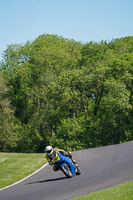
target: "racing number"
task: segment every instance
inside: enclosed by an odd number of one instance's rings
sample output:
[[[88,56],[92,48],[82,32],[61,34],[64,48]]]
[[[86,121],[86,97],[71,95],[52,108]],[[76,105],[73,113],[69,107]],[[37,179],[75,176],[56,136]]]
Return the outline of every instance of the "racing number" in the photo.
[[[57,153],[56,156],[54,158],[54,162],[56,162],[61,159],[59,157]]]

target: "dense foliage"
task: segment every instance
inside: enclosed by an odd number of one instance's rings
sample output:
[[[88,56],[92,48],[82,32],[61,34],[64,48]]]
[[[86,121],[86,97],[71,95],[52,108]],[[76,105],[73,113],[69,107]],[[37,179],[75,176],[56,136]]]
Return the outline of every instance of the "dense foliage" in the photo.
[[[54,35],[42,35],[32,42],[28,42],[24,45],[9,45],[7,49],[3,54],[3,59],[0,65],[0,151],[37,152],[42,152],[47,144],[70,150],[75,150],[120,143],[121,142],[133,140],[133,47],[133,37],[127,37],[113,40],[109,42],[105,41],[101,41],[100,43],[92,42],[85,44]]]

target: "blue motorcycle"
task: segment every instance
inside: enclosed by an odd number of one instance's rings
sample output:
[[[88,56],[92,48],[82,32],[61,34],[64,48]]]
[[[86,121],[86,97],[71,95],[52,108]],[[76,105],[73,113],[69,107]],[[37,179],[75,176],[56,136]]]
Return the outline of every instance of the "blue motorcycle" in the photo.
[[[56,151],[54,152],[53,153],[53,161],[55,166],[60,170],[69,178],[71,178],[74,174],[78,175],[82,174],[81,173],[79,166],[76,164],[75,166],[72,161],[69,157],[64,156],[57,151]]]

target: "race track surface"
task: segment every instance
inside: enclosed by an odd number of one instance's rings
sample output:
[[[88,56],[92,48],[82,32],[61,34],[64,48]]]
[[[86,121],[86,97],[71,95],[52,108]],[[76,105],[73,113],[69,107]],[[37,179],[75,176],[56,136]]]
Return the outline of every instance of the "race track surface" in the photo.
[[[124,183],[128,181],[133,180],[133,142],[129,143],[122,144],[103,147],[73,152],[73,154],[79,165],[81,169],[82,174],[78,176],[75,176],[70,179],[65,177],[65,176],[61,171],[55,172],[52,169],[50,165],[47,166],[36,174],[16,185],[6,189],[0,191],[0,199],[3,200],[68,200],[78,196],[104,189],[115,185]]]

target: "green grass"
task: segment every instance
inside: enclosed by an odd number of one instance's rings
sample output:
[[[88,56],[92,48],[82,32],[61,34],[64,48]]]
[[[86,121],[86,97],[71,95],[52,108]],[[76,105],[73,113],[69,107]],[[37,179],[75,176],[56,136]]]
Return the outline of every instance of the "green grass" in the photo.
[[[128,182],[124,184],[113,187],[105,190],[89,194],[88,195],[72,199],[75,200],[133,200],[133,181],[129,182]]]
[[[29,153],[0,153],[0,188],[2,188],[9,185],[14,183],[14,182],[18,181],[32,173],[38,169],[42,166],[47,162],[45,158],[45,154],[37,153],[39,154]]]

